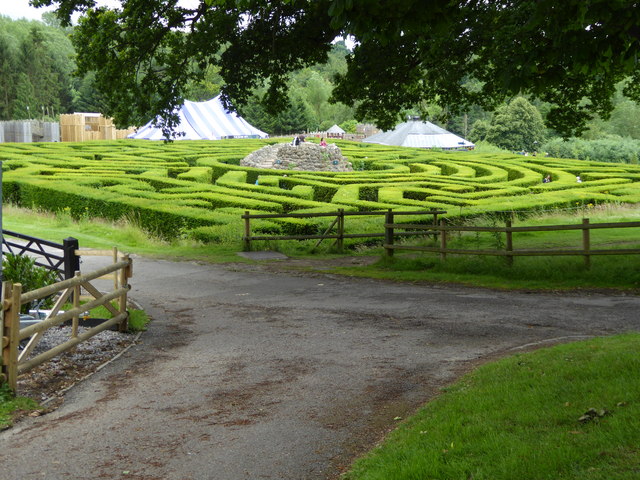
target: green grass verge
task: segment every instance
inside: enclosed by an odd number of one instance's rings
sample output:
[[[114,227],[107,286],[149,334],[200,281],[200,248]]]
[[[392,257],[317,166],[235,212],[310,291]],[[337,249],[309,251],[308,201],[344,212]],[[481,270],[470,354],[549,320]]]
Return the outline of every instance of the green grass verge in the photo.
[[[6,429],[12,425],[12,420],[16,412],[22,410],[33,410],[38,408],[38,404],[34,400],[24,397],[15,396],[12,391],[8,388],[7,384],[0,384],[0,430]]]
[[[331,272],[346,275],[406,282],[449,283],[500,289],[540,290],[596,289],[610,289],[636,291],[640,289],[640,256],[592,257],[590,270],[585,268],[582,258],[576,257],[524,257],[515,259],[512,267],[507,266],[504,259],[492,257],[451,256],[444,262],[434,255],[414,255],[406,254],[397,256],[390,260],[383,259],[372,265],[363,267],[336,267]]]
[[[384,257],[384,250],[380,247],[370,250],[380,255],[380,261],[367,267],[338,267],[332,272],[348,275],[369,277],[399,281],[420,282],[454,283],[502,289],[529,289],[540,290],[559,289],[612,288],[626,290],[640,290],[640,255],[591,256],[591,267],[587,270],[582,256],[514,257],[513,266],[509,267],[504,257],[457,255],[448,255],[445,261],[441,261],[439,254],[410,252],[405,250],[396,250],[392,258]],[[583,217],[588,217],[592,223],[640,221],[640,210],[627,206],[609,206],[563,212],[554,212],[542,214],[514,222],[514,226],[580,224]],[[539,232],[517,233],[513,235],[514,249],[581,249],[582,232],[578,230],[561,232]],[[621,229],[593,230],[591,234],[591,249],[640,248],[640,228],[625,228]],[[505,237],[491,233],[470,233],[451,235],[447,244],[449,248],[485,250],[504,250]],[[495,217],[487,216],[477,218],[465,223],[480,226],[504,226],[504,222],[496,221]],[[406,245],[421,245],[435,247],[439,245],[438,241],[410,239],[406,241]]]
[[[128,328],[129,332],[134,332],[145,331],[150,320],[148,316],[144,310],[136,309],[129,309]],[[104,306],[98,306],[89,312],[89,318],[105,319],[109,319],[113,317],[112,313]],[[113,306],[117,308],[116,302],[113,302]]]
[[[504,257],[448,255],[446,262],[441,262],[438,254],[419,253],[397,250],[392,260],[385,259],[380,238],[365,242],[358,238],[357,243],[346,241],[346,254],[371,258],[380,261],[366,267],[354,266],[327,268],[331,261],[341,257],[332,250],[330,241],[326,241],[318,248],[314,248],[316,241],[274,241],[254,242],[257,250],[277,250],[293,258],[310,260],[309,270],[315,268],[311,263],[321,263],[322,271],[354,276],[413,282],[453,283],[503,289],[530,289],[541,290],[607,288],[630,290],[640,290],[640,256],[592,256],[590,269],[585,269],[582,257],[576,256],[554,257],[516,257],[512,268],[507,266]],[[187,239],[164,241],[149,236],[133,224],[126,222],[112,223],[87,219],[76,221],[63,214],[35,213],[29,210],[6,206],[4,210],[4,228],[58,242],[69,236],[78,237],[81,247],[109,249],[115,245],[122,251],[156,257],[186,260],[199,260],[213,263],[250,261],[237,255],[241,248],[240,241],[217,244],[200,243]],[[561,224],[579,224],[583,216],[588,216],[592,223],[630,221],[640,221],[640,209],[623,205],[607,205],[592,208],[547,212],[514,222],[514,226]],[[567,232],[543,232],[514,234],[514,248],[580,248],[581,231]],[[591,236],[592,248],[640,248],[638,228],[612,230],[594,230]],[[453,248],[496,249],[505,241],[492,234],[468,234],[450,237],[448,245]],[[474,225],[503,225],[491,216],[472,219]],[[371,231],[380,230],[381,219],[366,217]],[[423,240],[407,240],[408,244],[430,243]],[[234,232],[230,231],[226,233],[231,238]]]
[[[397,428],[383,444],[355,463],[345,480],[422,480],[441,479],[506,480],[550,479],[557,480],[634,480],[640,478],[640,384],[636,379],[640,368],[640,334],[630,334],[563,345],[526,354],[519,354],[479,368],[459,381]]]
[[[10,230],[60,243],[69,236],[79,239],[80,248],[110,249],[115,246],[121,251],[154,257],[180,259],[205,259],[211,262],[244,261],[236,254],[241,248],[240,240],[223,244],[203,244],[192,240],[182,239],[167,241],[152,236],[142,230],[133,222],[127,221],[111,222],[87,218],[75,221],[66,213],[53,214],[5,205],[3,209],[3,229]]]

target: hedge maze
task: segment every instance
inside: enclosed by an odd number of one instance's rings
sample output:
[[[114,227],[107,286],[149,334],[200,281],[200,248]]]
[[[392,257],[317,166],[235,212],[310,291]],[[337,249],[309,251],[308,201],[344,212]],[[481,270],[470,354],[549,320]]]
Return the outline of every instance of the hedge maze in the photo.
[[[242,167],[238,164],[247,154],[277,140],[180,141],[170,143],[124,140],[112,142],[0,144],[0,159],[3,163],[3,201],[25,207],[55,212],[68,212],[74,217],[100,217],[113,220],[126,218],[161,237],[169,239],[187,235],[206,242],[238,241],[242,234],[241,215],[246,209],[252,213],[305,212],[327,212],[342,208],[348,211],[445,209],[448,217],[471,217],[488,213],[509,212],[524,213],[543,209],[568,208],[611,202],[640,204],[640,166],[636,165],[501,154],[480,154],[472,152],[438,152],[341,141],[337,142],[354,166],[354,172],[344,173],[272,170]],[[254,232],[289,234],[318,232],[328,219],[270,219],[256,222]],[[541,179],[548,174],[552,176],[552,183],[543,183]],[[575,182],[579,174],[583,183]]]

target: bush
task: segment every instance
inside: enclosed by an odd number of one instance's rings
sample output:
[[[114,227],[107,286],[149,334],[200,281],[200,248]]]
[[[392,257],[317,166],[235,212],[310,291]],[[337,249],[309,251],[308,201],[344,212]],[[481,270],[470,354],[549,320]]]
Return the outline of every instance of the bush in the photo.
[[[3,259],[2,265],[3,269],[3,277],[5,281],[10,281],[14,283],[20,283],[22,286],[22,291],[25,292],[38,289],[54,283],[58,280],[56,272],[34,264],[36,259],[23,255],[6,254]],[[44,300],[43,307],[50,307],[53,303],[51,298]],[[30,305],[24,305],[20,308],[22,313],[28,313]]]
[[[576,158],[582,160],[588,160],[618,163],[637,164],[640,156],[640,140],[634,140],[626,138],[610,138],[594,140],[586,140],[573,138],[568,140],[554,139],[543,146],[543,148],[550,156],[560,158]]]

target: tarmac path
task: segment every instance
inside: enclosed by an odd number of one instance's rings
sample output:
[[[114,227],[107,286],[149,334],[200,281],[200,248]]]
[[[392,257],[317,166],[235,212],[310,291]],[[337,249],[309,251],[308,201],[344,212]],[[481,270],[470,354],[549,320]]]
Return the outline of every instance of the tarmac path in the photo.
[[[469,288],[412,285],[318,274],[273,273],[257,265],[216,266],[135,258],[131,295],[154,319],[141,343],[66,394],[64,403],[50,414],[21,421],[15,427],[0,434],[0,480],[134,479],[139,480],[222,480],[261,479],[296,480],[336,478],[356,456],[373,446],[389,429],[465,371],[485,360],[540,345],[592,336],[640,330],[640,297],[595,294],[569,295],[511,293]]]

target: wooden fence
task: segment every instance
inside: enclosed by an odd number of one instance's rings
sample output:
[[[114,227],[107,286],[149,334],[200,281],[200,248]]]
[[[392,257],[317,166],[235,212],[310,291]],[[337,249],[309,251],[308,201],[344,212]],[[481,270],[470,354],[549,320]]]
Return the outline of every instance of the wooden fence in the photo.
[[[386,217],[389,221],[385,224],[386,238],[384,247],[387,256],[392,256],[394,251],[398,249],[440,253],[441,260],[445,260],[447,254],[480,255],[505,256],[508,264],[512,265],[514,256],[548,256],[579,255],[584,257],[585,267],[590,268],[590,256],[595,255],[617,255],[640,254],[640,249],[634,248],[606,249],[592,249],[590,231],[596,229],[633,228],[640,228],[640,222],[596,223],[591,224],[588,218],[583,219],[582,224],[514,227],[509,219],[503,227],[459,226],[455,225],[447,226],[443,218],[439,225],[435,226],[393,223],[393,212]],[[522,232],[570,231],[582,230],[582,237],[581,248],[571,249],[514,249],[513,233]],[[449,248],[447,244],[450,232],[491,232],[505,235],[504,249],[485,250],[455,249]],[[440,237],[440,243],[439,247],[400,245],[394,243],[394,229],[410,229],[438,233]]]
[[[76,255],[115,255],[114,263],[89,273],[81,274],[78,270],[74,277],[39,289],[23,293],[21,284],[2,283],[2,314],[0,318],[0,331],[2,335],[2,363],[0,375],[0,383],[7,382],[12,391],[16,391],[18,376],[62,353],[66,352],[80,343],[113,326],[119,325],[121,330],[126,330],[128,317],[127,306],[127,293],[130,288],[127,280],[132,276],[132,261],[127,254],[119,256],[116,251],[101,251],[81,250]],[[20,306],[51,295],[57,295],[57,299],[49,315],[45,319],[20,330]],[[72,327],[70,339],[30,359],[29,356],[47,329],[57,326],[70,319]],[[79,318],[82,313],[103,305],[114,317],[78,334]],[[102,293],[90,282],[95,280],[114,277],[114,288],[111,292]],[[89,294],[90,301],[80,305],[82,289]],[[74,307],[60,313],[63,305],[69,301]],[[20,342],[29,339],[22,350],[19,349]],[[110,303],[115,299],[119,303],[117,308]]]
[[[282,214],[252,214],[248,211],[241,217],[245,222],[245,230],[243,238],[243,251],[251,251],[252,241],[269,240],[300,240],[317,239],[316,248],[324,239],[335,239],[334,245],[342,252],[344,239],[351,238],[368,238],[385,237],[386,232],[372,233],[345,233],[345,218],[355,216],[383,216],[388,217],[389,211],[345,212],[343,208],[335,212],[317,213]],[[322,217],[336,217],[326,230],[321,234],[291,235],[267,235],[257,236],[251,234],[251,219],[298,218],[319,218]],[[446,211],[438,210],[430,210],[426,211],[397,211],[392,215],[432,215],[432,225],[437,226],[438,216],[446,213]],[[397,232],[396,236],[428,235],[434,232],[414,231]]]

